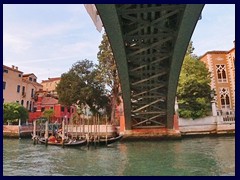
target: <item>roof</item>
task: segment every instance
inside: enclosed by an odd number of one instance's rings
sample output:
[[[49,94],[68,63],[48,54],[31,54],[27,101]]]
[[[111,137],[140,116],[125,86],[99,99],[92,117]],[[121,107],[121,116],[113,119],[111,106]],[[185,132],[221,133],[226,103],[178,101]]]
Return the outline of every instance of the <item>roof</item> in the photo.
[[[204,54],[201,56],[200,55],[200,59],[208,54],[227,54],[230,52],[228,51],[219,51],[215,50],[213,51],[208,51]]]
[[[57,77],[53,78],[48,78],[48,80],[42,80],[42,83],[47,82],[51,82],[59,80],[61,80],[61,77]]]
[[[58,100],[54,98],[50,97],[43,97],[42,101],[42,105],[53,105],[58,104]]]
[[[39,86],[43,87],[43,85],[37,82],[31,81],[27,79],[22,79],[23,82],[29,83]]]
[[[11,70],[16,72],[23,73],[21,70],[20,72],[17,68],[19,67],[14,66],[14,68],[12,67],[8,67],[10,66],[3,65],[3,68],[5,68],[9,70]]]
[[[23,77],[28,77],[32,75],[36,76],[35,77],[37,76],[33,73],[29,73],[27,74],[23,74]]]

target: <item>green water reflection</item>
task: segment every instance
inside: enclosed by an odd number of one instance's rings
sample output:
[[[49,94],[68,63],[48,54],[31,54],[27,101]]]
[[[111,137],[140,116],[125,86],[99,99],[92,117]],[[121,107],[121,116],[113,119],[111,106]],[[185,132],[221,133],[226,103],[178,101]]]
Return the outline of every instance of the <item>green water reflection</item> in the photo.
[[[134,175],[139,176],[197,176],[213,175],[215,176],[222,175],[235,175],[235,136],[229,137],[213,137],[191,138],[186,138],[181,140],[171,141],[149,142],[120,142],[108,147],[92,147],[88,149],[85,147],[71,149],[51,146],[46,147],[43,145],[33,145],[31,139],[3,139],[3,176],[9,176],[13,175],[34,176],[51,175],[55,176],[59,175],[80,176],[110,176],[130,176]]]

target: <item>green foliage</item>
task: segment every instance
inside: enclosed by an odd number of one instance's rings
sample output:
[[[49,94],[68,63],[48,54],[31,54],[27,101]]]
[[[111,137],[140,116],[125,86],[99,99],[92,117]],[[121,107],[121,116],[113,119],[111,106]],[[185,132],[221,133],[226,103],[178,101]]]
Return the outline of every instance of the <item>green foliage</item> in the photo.
[[[26,108],[19,104],[14,102],[10,102],[12,103],[4,103],[4,113],[3,115],[4,119],[4,123],[10,122],[11,123],[18,123],[18,119],[22,119],[21,120],[22,123],[26,122],[26,121],[28,118],[28,112]]]
[[[119,81],[117,69],[114,56],[107,36],[105,32],[103,35],[103,39],[99,47],[99,51],[97,55],[99,62],[99,69],[104,82],[112,89],[114,88],[114,86],[119,85]]]
[[[193,46],[193,42],[191,40],[190,42],[187,49],[186,54],[187,55],[188,55],[192,54],[195,48]]]
[[[185,118],[192,118],[194,119],[207,116],[211,108],[210,104],[211,100],[211,95],[210,97],[211,91],[210,84],[211,80],[210,78],[210,74],[204,63],[198,60],[197,57],[191,54],[193,50],[192,43],[189,47],[187,54],[185,57],[179,79],[179,82],[177,90],[177,95],[179,107],[179,116]]]
[[[49,121],[54,115],[54,110],[52,109],[46,109],[48,110],[44,110],[43,115],[43,117],[47,118]]]
[[[119,85],[120,85],[118,73],[114,56],[111,48],[110,43],[106,34],[105,32],[103,35],[103,38],[99,47],[99,51],[97,55],[99,62],[99,67],[98,65],[99,73],[99,77],[101,77],[103,82],[110,88],[112,98],[111,101],[111,121],[114,122],[115,116],[115,109],[116,105],[119,105],[121,101],[119,97]]]
[[[109,98],[107,97],[103,82],[101,80],[98,75],[99,75],[98,69],[96,67],[91,61],[85,59],[81,61],[77,61],[67,73],[62,74],[61,80],[56,89],[59,96],[59,102],[67,106],[71,106],[72,104],[83,105],[88,105],[93,114],[97,113],[101,108],[106,108],[109,102]]]

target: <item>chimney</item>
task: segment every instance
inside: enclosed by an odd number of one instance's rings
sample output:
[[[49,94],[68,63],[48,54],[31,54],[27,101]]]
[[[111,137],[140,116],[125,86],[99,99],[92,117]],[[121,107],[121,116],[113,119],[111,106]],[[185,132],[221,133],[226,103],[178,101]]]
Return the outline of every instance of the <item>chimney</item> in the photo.
[[[17,65],[16,67],[15,67],[17,71],[18,69]]]
[[[12,65],[12,69],[15,69],[15,67],[16,66]]]

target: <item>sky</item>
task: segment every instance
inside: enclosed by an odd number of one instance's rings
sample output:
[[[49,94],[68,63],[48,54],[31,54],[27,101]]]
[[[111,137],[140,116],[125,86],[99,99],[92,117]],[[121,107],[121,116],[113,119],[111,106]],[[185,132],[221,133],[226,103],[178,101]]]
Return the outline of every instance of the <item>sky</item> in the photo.
[[[25,74],[29,73],[33,73],[37,76],[37,80],[40,84],[42,80],[46,80],[50,77],[60,77],[62,73],[67,72],[76,61],[87,59],[97,63],[97,55],[102,38],[103,30],[101,33],[97,31],[90,17],[82,4],[63,4],[59,5],[55,4],[3,4],[3,64],[10,67],[14,65]],[[234,47],[233,41],[235,40],[235,4],[206,4],[202,12],[202,19],[198,23],[192,36],[193,45],[195,49],[193,53],[199,56],[209,51],[216,50],[229,50]]]

